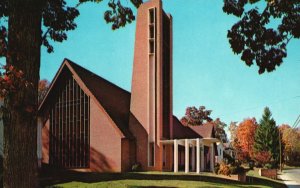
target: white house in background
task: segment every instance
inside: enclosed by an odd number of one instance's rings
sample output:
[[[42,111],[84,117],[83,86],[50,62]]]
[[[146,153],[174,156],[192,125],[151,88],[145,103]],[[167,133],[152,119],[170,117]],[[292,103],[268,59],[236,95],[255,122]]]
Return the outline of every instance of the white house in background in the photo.
[[[225,148],[222,142],[217,142],[217,149],[218,155],[215,156],[215,159],[216,163],[220,163],[223,159],[223,154],[225,150]]]
[[[235,159],[235,155],[236,156],[234,148],[232,144],[234,142],[228,142],[230,143],[225,143],[223,144],[225,149],[224,148],[225,153],[232,157],[234,159]]]

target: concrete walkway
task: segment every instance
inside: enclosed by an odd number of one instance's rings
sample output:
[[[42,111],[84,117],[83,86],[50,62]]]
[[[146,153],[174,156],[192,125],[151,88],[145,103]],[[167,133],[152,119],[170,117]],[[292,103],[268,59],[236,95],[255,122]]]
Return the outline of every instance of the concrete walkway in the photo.
[[[288,170],[283,170],[283,172],[279,173],[278,178],[284,181],[284,182],[288,187],[289,188],[300,188],[300,169],[290,169]]]

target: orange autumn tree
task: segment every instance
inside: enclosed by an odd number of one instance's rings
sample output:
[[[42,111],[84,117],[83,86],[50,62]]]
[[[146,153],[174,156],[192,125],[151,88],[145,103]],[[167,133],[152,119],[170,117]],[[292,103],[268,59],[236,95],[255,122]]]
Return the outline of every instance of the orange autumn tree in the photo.
[[[237,149],[237,156],[239,160],[244,161],[249,161],[253,156],[253,152],[254,138],[255,132],[258,126],[255,118],[248,118],[243,120],[239,125],[237,129],[236,136],[236,140],[235,138],[234,144]]]
[[[283,124],[279,126],[278,127],[280,133],[281,143],[281,153],[283,161],[285,161],[286,157],[287,157],[287,153],[288,149],[287,149],[289,146],[288,140],[286,136],[286,134],[285,134],[285,138],[284,135],[284,133],[288,130],[292,128],[287,124]]]
[[[281,138],[283,145],[283,157],[286,163],[293,165],[296,165],[299,160],[300,150],[300,141],[299,143],[300,138],[300,134],[298,129],[294,129],[288,125],[284,124],[278,127],[281,134]]]
[[[42,80],[40,80],[38,84],[38,103],[40,104],[45,96],[48,90],[50,83],[48,80],[44,79]]]

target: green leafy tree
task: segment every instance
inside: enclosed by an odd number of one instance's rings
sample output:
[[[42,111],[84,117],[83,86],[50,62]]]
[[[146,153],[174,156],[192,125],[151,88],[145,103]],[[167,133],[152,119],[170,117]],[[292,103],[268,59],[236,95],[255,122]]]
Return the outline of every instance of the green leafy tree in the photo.
[[[193,107],[187,107],[186,110],[185,116],[180,119],[181,123],[186,126],[205,126],[205,124],[210,123],[211,123],[214,125],[215,129],[215,137],[219,139],[224,143],[228,141],[226,131],[225,133],[225,128],[228,126],[218,118],[214,120],[210,117],[212,110],[207,110],[205,106],[201,106],[197,109],[194,105]]]
[[[227,126],[227,124],[223,122],[218,118],[217,119],[213,121],[213,123],[215,126],[215,137],[222,141],[223,143],[227,143],[228,141],[227,135],[225,129]]]
[[[268,152],[271,154],[271,161],[272,165],[277,166],[279,161],[279,154],[280,150],[279,145],[280,147],[279,140],[279,131],[276,125],[276,121],[272,118],[272,114],[268,107],[266,107],[263,114],[262,118],[258,127],[255,134],[254,151],[255,153]]]
[[[233,15],[239,18],[238,22],[234,24],[228,32],[227,36],[232,49],[235,54],[241,54],[241,60],[245,62],[249,66],[253,65],[255,61],[259,68],[258,72],[262,75],[265,71],[270,72],[274,70],[283,63],[283,58],[287,57],[287,45],[292,38],[299,39],[300,35],[300,1],[296,0],[266,0],[262,1],[256,0],[224,0],[223,12]]]
[[[67,40],[67,32],[76,28],[75,18],[79,16],[78,6],[83,3],[90,2],[99,3],[103,0],[78,0],[76,6],[69,6],[65,0],[0,0],[0,57],[6,58],[6,64],[0,74],[0,94],[4,101],[4,107],[2,107],[4,130],[4,187],[38,187],[37,174],[37,158],[36,154],[37,136],[37,125],[38,91],[39,76],[41,53],[41,45],[46,46],[48,53],[53,52],[53,47],[50,42],[62,42]],[[108,5],[109,9],[104,14],[105,21],[112,24],[112,29],[123,27],[128,23],[131,23],[135,18],[130,7],[123,6],[122,0],[109,0]],[[142,0],[129,0],[137,8],[142,2]]]

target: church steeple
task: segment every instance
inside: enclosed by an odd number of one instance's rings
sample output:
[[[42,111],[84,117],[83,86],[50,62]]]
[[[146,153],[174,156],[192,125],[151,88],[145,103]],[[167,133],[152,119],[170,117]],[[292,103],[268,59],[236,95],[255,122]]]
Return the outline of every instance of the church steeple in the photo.
[[[134,58],[131,95],[131,103],[130,110],[131,112],[143,127],[147,134],[147,140],[148,144],[147,149],[148,166],[157,166],[155,157],[160,157],[158,153],[160,142],[161,139],[172,138],[172,17],[164,12],[162,8],[162,4],[161,0],[152,0],[143,4],[139,7],[137,15],[136,32]]]

